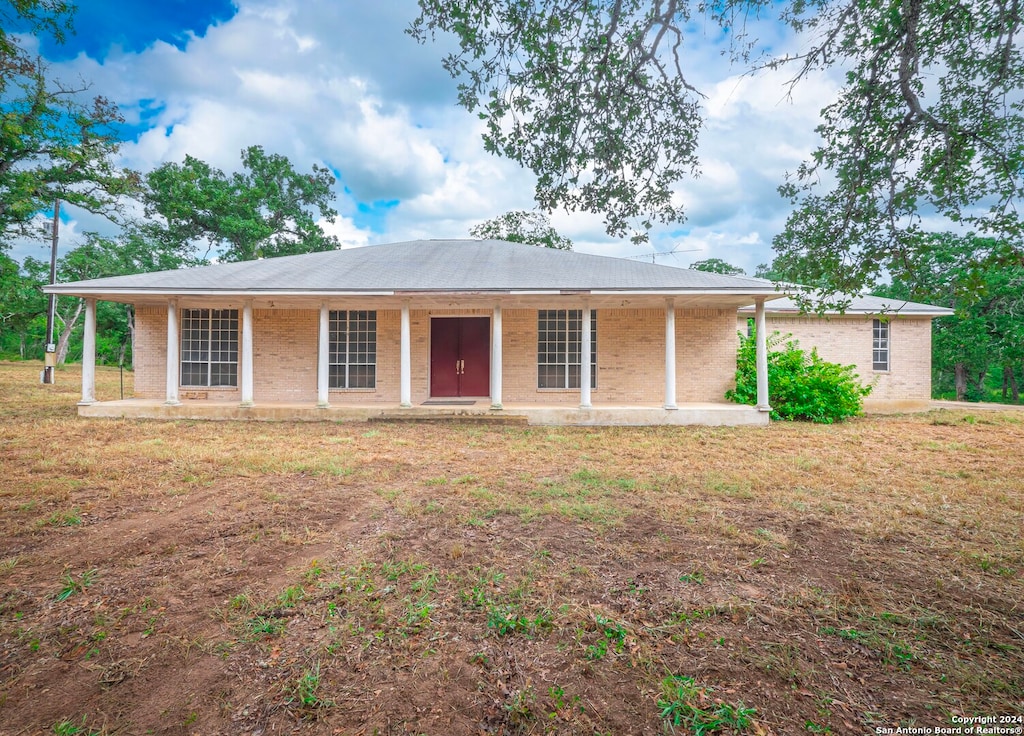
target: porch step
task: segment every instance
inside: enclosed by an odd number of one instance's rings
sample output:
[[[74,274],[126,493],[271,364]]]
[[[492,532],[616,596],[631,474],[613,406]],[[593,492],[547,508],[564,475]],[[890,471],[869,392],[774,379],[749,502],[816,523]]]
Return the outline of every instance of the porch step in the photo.
[[[443,423],[462,422],[476,424],[483,424],[524,426],[528,425],[528,417],[524,415],[451,412],[424,414],[396,413],[387,412],[367,417],[367,422],[413,423]]]

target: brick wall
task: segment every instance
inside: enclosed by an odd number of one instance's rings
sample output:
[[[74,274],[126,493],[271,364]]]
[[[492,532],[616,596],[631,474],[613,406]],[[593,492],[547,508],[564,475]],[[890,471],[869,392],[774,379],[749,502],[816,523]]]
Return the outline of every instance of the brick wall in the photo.
[[[167,334],[167,307],[138,307],[135,314],[136,328],[133,357],[134,371],[134,396],[138,398],[155,399],[166,398],[166,356]]]
[[[677,401],[682,402],[724,402],[725,391],[735,386],[736,360],[738,345],[734,327],[736,310],[695,309],[691,310],[677,310]]]
[[[931,395],[931,317],[894,317],[890,318],[890,371],[875,371],[872,367],[872,317],[860,315],[821,317],[766,314],[766,322],[769,333],[777,331],[783,335],[790,334],[806,349],[817,348],[819,355],[825,360],[846,365],[854,365],[862,383],[874,386],[867,401],[929,400]],[[746,316],[740,315],[737,327],[746,334]]]
[[[664,309],[598,309],[597,316],[598,374],[592,400],[598,404],[661,403],[664,399]],[[254,310],[254,401],[316,403],[319,310],[276,310]],[[720,402],[733,382],[736,355],[735,312],[731,310],[676,310],[677,401],[682,402]],[[579,403],[579,390],[537,389],[537,309],[504,309],[503,314],[503,402],[508,403]],[[375,390],[330,390],[331,404],[398,403],[400,398],[400,310],[377,310],[377,385]],[[142,398],[165,397],[166,309],[145,307],[137,311],[135,396]],[[492,316],[489,309],[410,311],[412,401],[417,404],[429,398],[430,322],[432,316]],[[239,389],[181,389],[182,399],[240,400]]]
[[[253,344],[254,402],[283,401],[315,404],[317,400],[317,370],[319,309],[305,310],[253,310]]]

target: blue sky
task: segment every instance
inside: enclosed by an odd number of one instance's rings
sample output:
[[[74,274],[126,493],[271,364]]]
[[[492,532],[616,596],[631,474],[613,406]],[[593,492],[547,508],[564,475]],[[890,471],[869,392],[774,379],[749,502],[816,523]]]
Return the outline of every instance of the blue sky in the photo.
[[[239,151],[253,143],[289,157],[300,171],[319,163],[336,172],[338,221],[324,225],[348,246],[420,238],[467,237],[471,226],[508,210],[532,208],[533,177],[514,164],[486,153],[480,140],[481,126],[475,116],[456,106],[456,85],[440,67],[451,40],[420,46],[403,31],[418,12],[415,0],[375,3],[332,0],[162,0],[158,2],[79,0],[75,32],[61,48],[45,42],[40,49],[59,77],[90,80],[93,92],[117,102],[126,118],[122,164],[143,171],[190,154],[228,172],[239,165]],[[720,55],[719,38],[704,38],[699,30],[688,38],[691,79],[705,95],[706,124],[701,136],[702,176],[680,185],[677,195],[688,211],[688,221],[656,229],[651,245],[639,246],[607,237],[598,214],[555,212],[552,223],[583,252],[629,257],[652,251],[687,251],[659,262],[681,266],[708,257],[720,257],[750,271],[771,258],[770,240],[782,227],[789,209],[775,187],[813,151],[818,110],[837,90],[827,75],[813,76],[787,101],[784,72],[741,77]],[[61,247],[68,249],[88,230],[110,232],[111,225],[87,213],[68,210]],[[767,23],[763,28],[774,48],[797,44],[777,27]],[[41,245],[25,245],[14,255],[34,254]]]
[[[42,39],[40,50],[45,57],[53,61],[65,61],[81,53],[102,61],[113,46],[134,53],[142,52],[159,40],[184,50],[192,36],[202,36],[211,24],[228,21],[238,10],[230,0],[206,0],[199,2],[188,0],[163,0],[126,2],[122,0],[92,0],[76,4],[78,8],[74,18],[74,33],[69,36],[64,44],[58,44],[47,38]]]

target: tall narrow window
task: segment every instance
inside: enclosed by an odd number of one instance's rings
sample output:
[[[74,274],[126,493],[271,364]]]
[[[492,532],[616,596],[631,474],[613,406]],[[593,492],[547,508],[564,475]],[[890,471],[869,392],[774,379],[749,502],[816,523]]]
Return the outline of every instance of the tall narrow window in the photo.
[[[220,386],[237,386],[239,313],[237,309],[183,309],[181,319],[181,362],[180,379],[183,386],[215,387]]]
[[[872,328],[873,336],[873,370],[878,371],[888,371],[890,363],[890,354],[889,350],[890,344],[889,322],[877,319],[874,319]]]
[[[333,388],[351,389],[356,388],[376,388],[376,311],[342,311],[330,311],[329,386]]]
[[[538,315],[538,388],[579,389],[581,384],[582,323],[582,310],[539,310]],[[591,388],[597,388],[597,311],[591,310]]]

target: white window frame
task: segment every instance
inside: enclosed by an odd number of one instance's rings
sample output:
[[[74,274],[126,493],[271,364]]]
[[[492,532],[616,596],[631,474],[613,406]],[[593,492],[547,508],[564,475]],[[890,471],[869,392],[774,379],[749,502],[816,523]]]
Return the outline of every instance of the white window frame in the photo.
[[[538,310],[537,386],[539,390],[580,390],[582,339],[582,310]],[[591,389],[597,389],[597,310],[591,310]],[[549,372],[544,369],[562,368],[561,385],[555,385]]]
[[[234,388],[238,386],[239,342],[239,309],[215,309],[185,308],[180,310],[180,346],[179,375],[180,384],[185,387],[220,388]],[[198,367],[202,367],[202,375],[197,383],[195,379]]]
[[[891,364],[891,324],[888,320],[874,319],[872,323],[872,370],[876,372],[889,372]]]
[[[331,310],[329,314],[328,383],[330,389],[341,390],[375,390],[377,373],[377,310]]]

